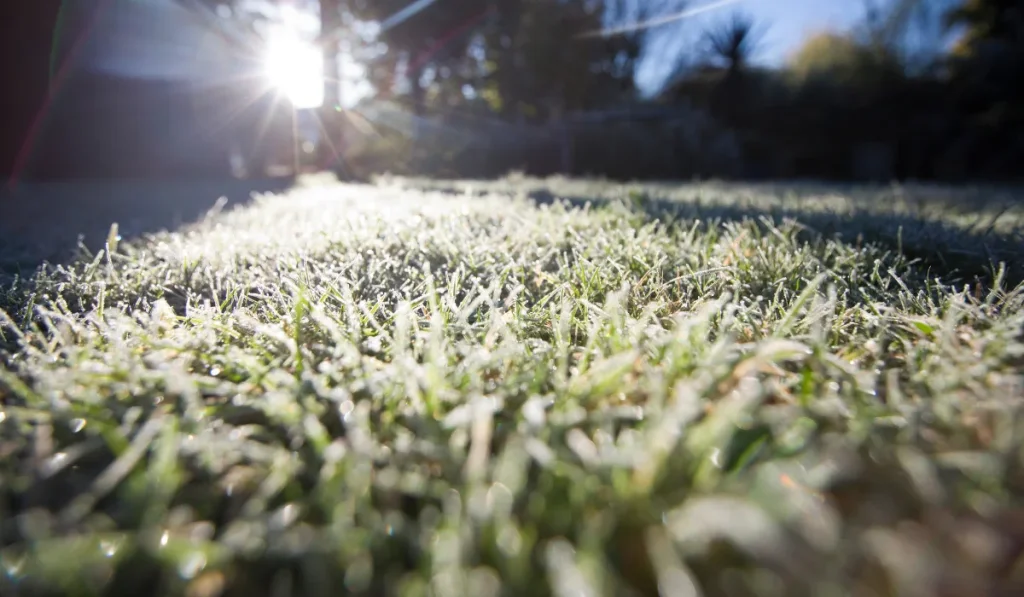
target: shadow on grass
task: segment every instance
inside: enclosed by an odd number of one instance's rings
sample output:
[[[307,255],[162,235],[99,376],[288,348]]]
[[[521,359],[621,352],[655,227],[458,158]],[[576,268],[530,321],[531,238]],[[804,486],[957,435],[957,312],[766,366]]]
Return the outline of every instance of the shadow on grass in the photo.
[[[381,180],[411,188],[466,196],[497,192],[526,198],[539,205],[562,201],[577,209],[589,204],[596,209],[623,200],[648,220],[731,221],[794,220],[806,229],[803,240],[832,239],[854,245],[869,243],[919,261],[925,270],[948,281],[959,281],[991,285],[1001,265],[1005,267],[1004,285],[1012,287],[1024,282],[1024,188],[980,185],[968,187],[918,183],[902,185],[829,184],[812,181],[791,181],[748,183],[704,183],[670,182],[617,183],[580,179],[437,180],[424,178],[389,177]]]
[[[122,240],[129,240],[160,231],[172,231],[199,221],[212,210],[231,208],[249,203],[255,195],[284,192],[295,184],[288,178],[258,180],[240,180],[236,179],[105,181],[24,183],[16,188],[0,190],[0,279],[16,275],[27,276],[43,263],[65,263],[75,256],[80,240],[92,253],[102,249],[113,224],[117,223]]]
[[[796,221],[806,230],[802,240],[831,239],[855,245],[872,244],[919,262],[934,275],[952,281],[979,283],[986,286],[992,284],[1000,268],[1004,268],[1004,284],[1013,287],[1024,282],[1024,228],[1018,223],[1008,230],[995,230],[995,222],[1006,212],[1000,211],[988,216],[979,216],[975,224],[966,227],[941,218],[897,213],[879,213],[857,208],[846,213],[784,206],[727,205],[717,204],[708,205],[642,196],[632,201],[632,208],[641,213],[649,220],[721,222],[750,220],[779,223],[788,220]],[[552,204],[559,200],[579,209],[588,205],[597,208],[611,204],[614,200],[556,195],[548,191],[532,190],[525,195],[538,205]]]

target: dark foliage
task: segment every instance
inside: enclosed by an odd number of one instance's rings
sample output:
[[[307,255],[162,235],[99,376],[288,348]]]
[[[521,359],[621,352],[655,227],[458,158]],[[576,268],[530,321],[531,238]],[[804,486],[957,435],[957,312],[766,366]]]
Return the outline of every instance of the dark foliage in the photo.
[[[813,37],[785,69],[762,69],[750,66],[763,26],[740,14],[703,36],[705,63],[683,73],[652,103],[622,117],[600,117],[629,103],[620,95],[602,93],[610,86],[590,76],[586,101],[563,104],[570,110],[561,114],[546,113],[530,131],[495,134],[458,124],[474,141],[450,147],[420,138],[421,151],[410,148],[401,160],[378,159],[376,166],[392,172],[483,177],[513,168],[533,174],[596,174],[618,179],[717,177],[757,179],[787,177],[841,180],[884,181],[898,179],[957,181],[1020,179],[1024,160],[1024,24],[1020,2],[969,0],[946,14],[946,26],[960,33],[957,45],[926,67],[899,44],[914,15],[914,2],[907,0],[886,15],[872,14],[866,35],[828,33]],[[552,69],[535,66],[522,73],[511,66],[529,62],[511,60],[493,76],[519,82]],[[550,84],[524,94],[525,86],[506,84],[519,93],[499,93],[520,107],[537,101]],[[494,108],[494,117],[523,113],[509,108],[507,103]],[[655,105],[661,115],[639,117],[635,115]],[[591,118],[574,119],[581,112]]]

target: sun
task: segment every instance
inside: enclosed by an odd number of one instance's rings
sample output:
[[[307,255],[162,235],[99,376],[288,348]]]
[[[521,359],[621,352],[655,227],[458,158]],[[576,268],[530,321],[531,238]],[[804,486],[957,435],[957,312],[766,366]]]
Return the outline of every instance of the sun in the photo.
[[[276,30],[268,36],[264,59],[264,71],[273,86],[291,101],[297,109],[308,109],[320,107],[324,100],[324,71],[322,54],[315,45],[303,40],[297,35],[285,30]]]

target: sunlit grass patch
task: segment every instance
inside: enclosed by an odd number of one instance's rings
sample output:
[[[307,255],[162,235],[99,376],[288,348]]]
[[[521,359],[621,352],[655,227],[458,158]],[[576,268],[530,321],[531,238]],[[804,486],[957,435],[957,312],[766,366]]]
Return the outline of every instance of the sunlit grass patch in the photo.
[[[379,186],[308,189],[221,215],[183,232],[162,234],[20,280],[4,292],[0,422],[0,594],[335,595],[641,594],[774,595],[937,592],[940,587],[1013,590],[1017,508],[1022,491],[1020,403],[1024,290],[1007,275],[1014,263],[980,276],[849,234],[871,222],[852,218],[840,235],[812,228],[799,217],[734,217],[725,194],[716,195],[718,216],[693,218],[681,196],[673,208],[625,192],[589,206],[532,202],[511,189],[453,195]],[[943,235],[948,255],[972,238],[954,225],[920,230]]]

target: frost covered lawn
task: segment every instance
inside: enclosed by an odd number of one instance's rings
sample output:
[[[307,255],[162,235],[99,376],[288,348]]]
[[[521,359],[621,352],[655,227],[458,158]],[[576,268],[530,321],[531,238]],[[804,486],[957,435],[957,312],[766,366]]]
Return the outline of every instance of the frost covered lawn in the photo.
[[[0,595],[141,595],[237,596],[431,595],[1024,595],[1024,570],[1016,563],[1024,538],[1024,243],[1020,196],[980,190],[634,185],[574,181],[396,182],[308,187],[212,217],[193,228],[107,244],[110,250],[5,283],[0,301]]]

